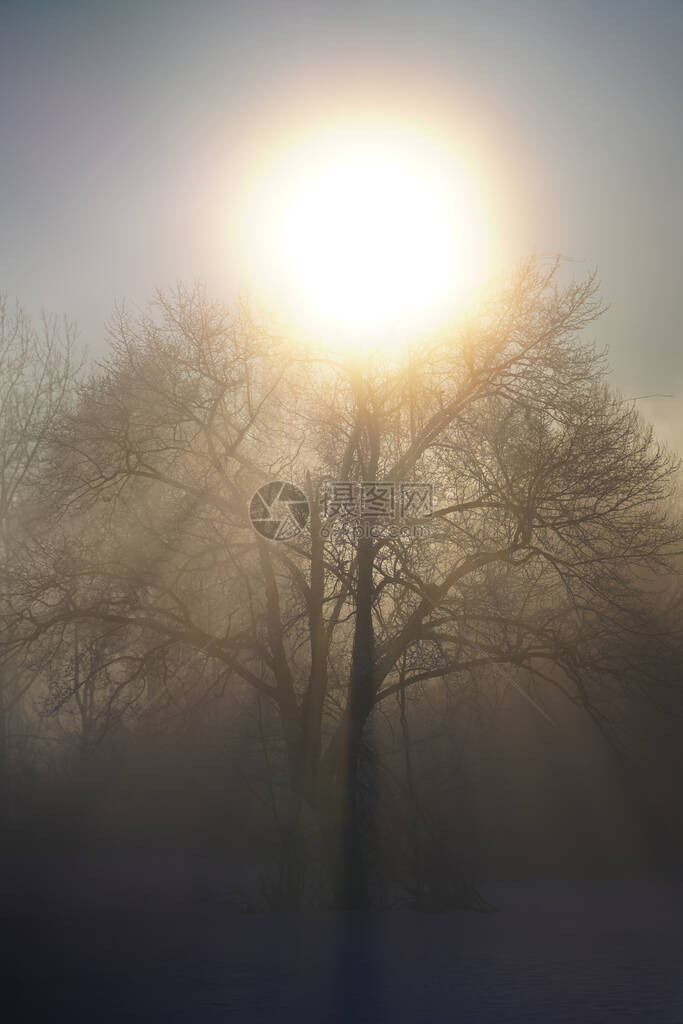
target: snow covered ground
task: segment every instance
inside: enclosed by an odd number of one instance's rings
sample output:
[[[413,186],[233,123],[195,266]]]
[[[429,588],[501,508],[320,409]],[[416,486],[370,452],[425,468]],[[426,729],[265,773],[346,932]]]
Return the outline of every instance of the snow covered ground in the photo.
[[[371,914],[239,914],[228,908],[228,885],[218,866],[157,860],[65,862],[38,858],[2,867],[3,996],[7,1022],[53,1021],[242,1022],[411,1021],[503,1022],[681,1024],[683,1020],[683,880],[668,878],[612,882],[522,883],[487,890],[499,908],[493,913],[424,915],[406,911]]]

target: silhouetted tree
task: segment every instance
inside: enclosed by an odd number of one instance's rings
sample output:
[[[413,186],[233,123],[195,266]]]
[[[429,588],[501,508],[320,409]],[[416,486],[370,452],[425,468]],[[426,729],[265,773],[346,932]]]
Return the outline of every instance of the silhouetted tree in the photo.
[[[58,421],[74,397],[75,384],[81,364],[76,351],[76,328],[66,320],[44,316],[37,328],[21,307],[11,309],[6,299],[0,295],[0,609],[4,619],[4,642],[0,650],[0,813],[4,814],[8,797],[10,744],[13,738],[11,719],[20,709],[23,697],[35,678],[34,665],[22,664],[18,647],[13,658],[9,658],[13,612],[5,582],[9,567],[31,530],[33,522],[39,518],[46,499],[43,484],[50,447],[49,441]]]
[[[156,644],[191,652],[196,665],[213,661],[230,680],[251,686],[277,713],[294,801],[289,853],[292,902],[302,885],[296,836],[303,805],[315,808],[331,850],[335,850],[338,897],[348,907],[369,901],[366,828],[372,821],[372,757],[365,761],[369,717],[391,697],[444,679],[454,689],[486,672],[500,671],[540,707],[542,685],[556,687],[599,718],[605,693],[602,657],[606,640],[629,627],[645,573],[660,571],[681,532],[669,510],[675,466],[631,404],[607,389],[605,356],[579,337],[601,312],[594,278],[562,284],[563,263],[529,260],[498,296],[444,334],[414,344],[403,359],[332,358],[273,336],[242,311],[231,314],[196,290],[158,298],[157,317],[135,321],[121,312],[112,326],[112,357],[84,388],[78,408],[56,432],[53,477],[54,513],[9,580],[15,643],[29,650],[78,620],[120,627],[139,657]],[[360,531],[364,519],[319,506],[326,481],[431,485],[435,496],[432,516],[419,509],[405,518],[413,537],[391,529],[390,514],[371,520],[384,529]],[[308,531],[276,543],[256,534],[249,520],[249,500],[260,484],[290,479],[308,493],[312,513]]]

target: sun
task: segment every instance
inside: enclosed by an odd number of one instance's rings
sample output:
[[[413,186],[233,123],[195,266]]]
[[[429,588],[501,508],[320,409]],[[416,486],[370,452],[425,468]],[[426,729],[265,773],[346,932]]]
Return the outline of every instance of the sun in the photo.
[[[267,163],[252,191],[246,227],[253,288],[286,313],[289,322],[322,345],[339,345],[359,351],[390,349],[428,331],[452,314],[481,277],[485,264],[487,240],[481,201],[473,180],[451,146],[405,126],[351,123],[295,139]]]

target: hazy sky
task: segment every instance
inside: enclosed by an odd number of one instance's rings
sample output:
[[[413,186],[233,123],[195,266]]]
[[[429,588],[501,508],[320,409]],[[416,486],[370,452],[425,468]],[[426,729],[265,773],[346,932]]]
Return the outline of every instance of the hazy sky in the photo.
[[[598,268],[610,310],[594,333],[612,347],[613,380],[627,395],[673,391],[676,399],[642,403],[643,412],[655,417],[663,436],[683,445],[683,294],[681,264],[683,227],[683,5],[680,0],[561,3],[340,1],[222,3],[120,2],[0,2],[0,289],[33,309],[63,310],[78,320],[90,348],[101,348],[104,322],[118,298],[143,306],[156,288],[203,278],[217,297],[229,297],[236,283],[228,239],[230,209],[256,141],[312,104],[381,103],[388,97],[421,112],[431,109],[486,167],[493,203],[501,218],[504,256],[513,260],[533,250],[570,255]]]

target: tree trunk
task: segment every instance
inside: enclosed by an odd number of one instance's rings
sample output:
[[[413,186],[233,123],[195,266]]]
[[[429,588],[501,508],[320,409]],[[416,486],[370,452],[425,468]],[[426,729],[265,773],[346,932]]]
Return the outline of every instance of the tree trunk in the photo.
[[[340,898],[344,907],[350,909],[362,909],[369,907],[371,895],[367,851],[365,840],[359,776],[363,731],[372,707],[374,672],[374,635],[372,615],[374,549],[372,539],[363,537],[358,543],[358,575],[356,593],[356,614],[347,713],[346,762],[343,777],[343,797],[341,847]]]

